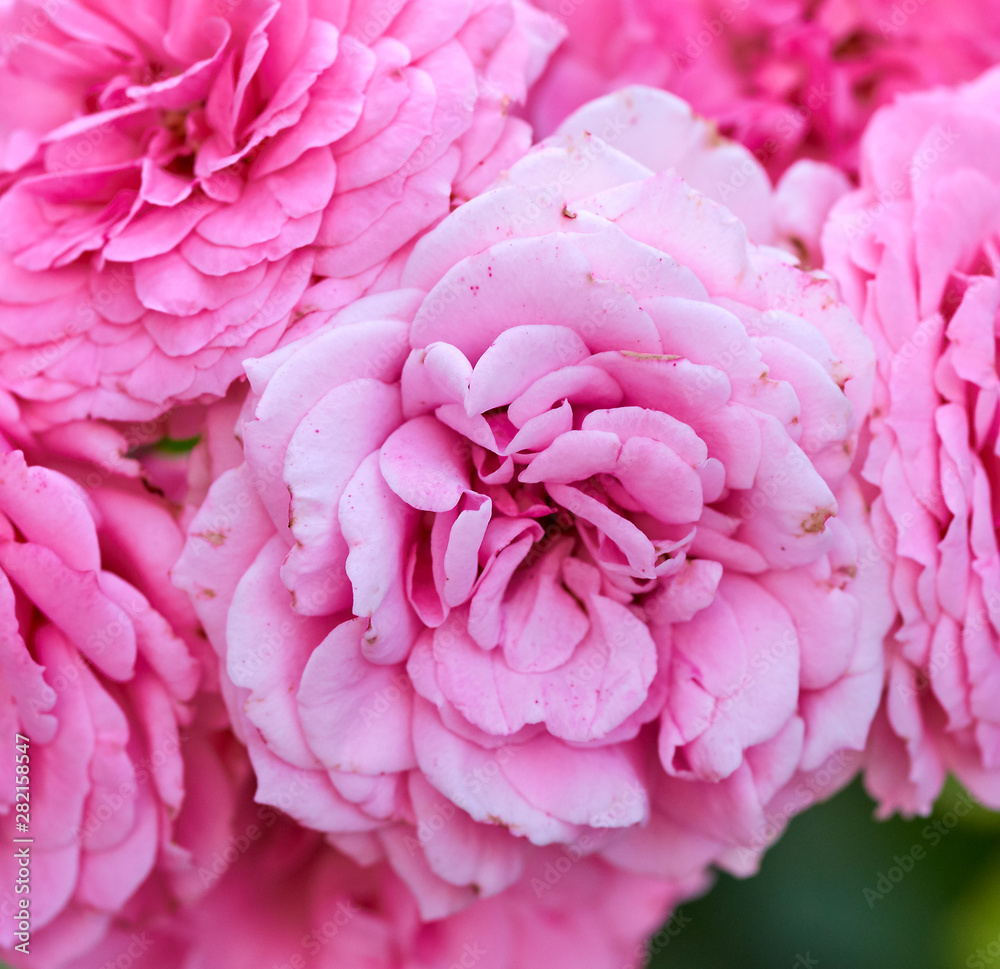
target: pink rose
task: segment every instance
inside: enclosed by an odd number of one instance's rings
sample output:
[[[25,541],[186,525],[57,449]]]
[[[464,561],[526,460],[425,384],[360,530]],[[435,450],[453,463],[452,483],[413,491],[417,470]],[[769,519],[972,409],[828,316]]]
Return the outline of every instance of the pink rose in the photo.
[[[968,86],[908,96],[876,115],[862,143],[862,186],[835,206],[823,238],[828,265],[874,342],[878,363],[864,477],[880,491],[872,507],[876,552],[890,563],[897,622],[887,641],[887,688],[869,749],[867,785],[885,811],[928,812],[950,770],[987,803],[1000,808],[1000,568],[994,510],[998,488],[996,413],[998,396],[995,333],[1000,294],[996,234],[1000,224],[1000,71],[993,70]]]
[[[338,5],[240,0],[95,5],[78,1],[14,0],[0,15],[0,384],[31,404],[25,416],[36,426],[93,416],[146,421],[178,402],[223,395],[245,358],[271,351],[300,314],[290,313],[315,276],[328,277],[323,299],[346,301],[369,287],[390,258],[527,148],[530,134],[524,122],[505,117],[508,102],[521,100],[560,35],[555,23],[520,0],[462,2],[361,0]]]
[[[913,10],[895,0],[860,3],[855,0],[781,0],[767,3],[733,0],[536,0],[536,5],[562,19],[570,34],[531,95],[528,112],[540,134],[548,134],[579,104],[629,82],[664,87],[688,99],[699,112],[718,119],[722,131],[749,146],[772,174],[778,175],[797,157],[820,158],[850,169],[855,167],[859,135],[873,111],[899,93],[969,79],[1000,58],[1000,13],[995,5],[963,0],[943,6],[913,4]]]
[[[742,222],[666,168],[698,144],[704,127],[668,95],[639,88],[591,106],[420,241],[404,268],[401,289],[367,297],[324,319],[314,334],[248,366],[253,395],[242,430],[246,462],[214,482],[173,575],[191,598],[226,668],[223,686],[237,732],[249,747],[264,804],[295,781],[303,790],[286,810],[364,864],[387,859],[418,896],[423,918],[436,919],[517,882],[541,846],[564,845],[644,874],[695,884],[709,861],[745,872],[792,814],[847,782],[864,743],[882,683],[880,616],[861,601],[878,583],[853,583],[867,515],[848,473],[855,447],[855,412],[866,412],[872,364],[869,342],[826,280],[798,271],[778,249],[752,245]],[[714,171],[711,152],[688,173],[692,183]]]
[[[13,848],[0,859],[0,955],[13,965],[54,969],[95,945],[123,910],[138,910],[156,897],[189,901],[201,891],[193,868],[198,857],[212,850],[228,824],[232,784],[220,754],[226,736],[217,698],[193,699],[202,676],[195,619],[188,603],[167,581],[167,570],[180,550],[183,535],[170,508],[135,480],[65,455],[51,459],[75,475],[26,462],[24,453],[4,440],[0,454],[0,612],[5,630],[0,651],[6,742],[0,756],[0,830],[9,846],[17,837],[31,837],[29,864],[30,946],[18,952],[15,885],[21,872]],[[2,423],[17,436],[20,432],[9,398],[1,398]],[[93,449],[114,439],[114,432],[93,423],[89,429]],[[184,793],[192,788],[213,804],[210,818]],[[18,785],[27,788],[27,799],[18,796]]]
[[[642,964],[646,938],[662,923],[673,900],[664,883],[624,873],[596,859],[567,855],[553,848],[538,852],[535,868],[507,891],[453,917],[427,924],[422,923],[414,896],[386,863],[363,868],[328,845],[316,834],[284,819],[270,807],[245,805],[228,846],[210,863],[210,871],[220,873],[210,892],[195,905],[115,927],[86,959],[71,964],[65,969],[93,969],[129,956],[147,969],[244,969],[249,966],[295,966],[301,969],[447,969],[452,966],[474,966],[478,969],[518,969],[538,965],[561,969],[594,966],[610,969],[632,969]],[[686,922],[682,911],[666,929],[674,935]]]

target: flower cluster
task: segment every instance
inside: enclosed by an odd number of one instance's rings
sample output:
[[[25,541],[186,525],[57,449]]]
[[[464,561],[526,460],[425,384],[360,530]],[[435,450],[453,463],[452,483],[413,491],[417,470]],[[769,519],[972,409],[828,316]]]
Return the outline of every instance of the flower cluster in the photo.
[[[413,0],[9,0],[0,5],[0,658],[0,833],[13,851],[0,852],[0,958],[19,969],[278,965],[304,969],[634,968],[688,922],[679,905],[708,889],[717,870],[749,877],[792,818],[861,776],[880,813],[928,813],[951,772],[983,803],[1000,810],[1000,370],[1000,14],[994,4],[879,1]]]

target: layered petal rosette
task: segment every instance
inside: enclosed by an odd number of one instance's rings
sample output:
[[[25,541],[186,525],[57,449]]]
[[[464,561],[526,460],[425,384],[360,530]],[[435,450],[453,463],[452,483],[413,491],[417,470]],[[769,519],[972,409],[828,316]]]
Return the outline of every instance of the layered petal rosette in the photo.
[[[656,85],[681,95],[703,114],[718,119],[722,131],[749,146],[772,174],[781,174],[796,157],[818,158],[848,168],[856,167],[858,139],[873,111],[900,93],[969,79],[1000,59],[1000,12],[995,4],[964,0],[946,5],[902,3],[897,0],[787,0],[765,3],[735,0],[538,0],[536,4],[564,21],[569,35],[532,94],[529,114],[541,134],[547,134],[581,103],[630,82]]]
[[[233,784],[223,755],[226,725],[217,698],[194,699],[203,672],[192,646],[196,622],[187,603],[168,584],[167,569],[180,550],[183,533],[167,506],[132,480],[101,476],[83,486],[62,472],[26,462],[24,453],[4,443],[0,464],[0,680],[4,727],[9,740],[1,756],[0,828],[6,840],[30,838],[26,858],[8,850],[0,863],[5,888],[0,895],[0,956],[14,966],[58,968],[99,942],[114,918],[154,897],[188,901],[202,891],[193,865],[227,833]],[[185,795],[193,788],[212,805],[209,813]],[[28,911],[29,938],[19,934],[23,912]]]
[[[874,341],[878,365],[864,477],[880,491],[872,511],[877,551],[890,563],[897,623],[887,641],[887,691],[871,746],[866,782],[885,811],[928,812],[950,770],[987,803],[1000,808],[1000,559],[995,526],[998,488],[998,392],[996,341],[1000,300],[998,237],[1000,230],[1000,111],[1000,72],[993,70],[970,85],[909,96],[876,115],[862,145],[862,186],[835,206],[823,238],[827,264]]]
[[[868,405],[871,347],[826,280],[796,270],[783,251],[749,244],[743,222],[676,174],[703,128],[668,95],[636,89],[591,106],[420,241],[402,273],[403,288],[364,298],[330,318],[314,335],[248,366],[252,390],[242,431],[246,462],[218,478],[194,521],[174,577],[189,593],[226,667],[225,689],[237,730],[248,745],[265,804],[295,776],[305,789],[288,811],[363,863],[386,859],[417,893],[424,918],[438,918],[516,882],[541,846],[560,846],[693,887],[710,860],[745,872],[791,814],[849,780],[877,704],[882,679],[881,630],[853,580],[866,513],[848,474],[855,446],[855,413]]]
[[[493,177],[530,144],[526,123],[506,117],[508,102],[520,100],[560,34],[555,22],[519,0],[377,0],[342,3],[219,0],[107,3],[97,0],[15,0],[0,15],[0,384],[33,404],[26,415],[37,425],[95,416],[126,420],[148,420],[177,402],[224,394],[245,358],[271,351],[298,317],[290,312],[316,275],[329,278],[324,299],[348,299],[364,291],[396,251]]]

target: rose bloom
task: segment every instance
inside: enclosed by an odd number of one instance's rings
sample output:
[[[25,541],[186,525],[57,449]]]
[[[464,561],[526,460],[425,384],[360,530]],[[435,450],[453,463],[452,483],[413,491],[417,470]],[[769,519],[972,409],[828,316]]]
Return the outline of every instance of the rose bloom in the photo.
[[[1000,59],[1000,7],[964,0],[944,6],[894,0],[783,0],[761,3],[743,0],[536,0],[537,5],[563,20],[570,34],[532,94],[528,113],[542,135],[552,131],[568,113],[587,100],[630,82],[657,85],[687,98],[700,113],[718,119],[722,131],[749,146],[772,174],[779,175],[797,157],[819,158],[849,169],[857,164],[857,141],[873,111],[899,93],[969,79]]]
[[[878,563],[856,584],[858,545],[868,536],[864,505],[848,474],[872,379],[871,345],[826,280],[796,269],[785,252],[749,243],[743,222],[680,177],[712,173],[714,134],[669,94],[636,88],[589,106],[503,176],[497,186],[458,209],[419,242],[402,272],[402,288],[367,297],[325,319],[314,335],[248,365],[252,394],[241,426],[246,462],[214,481],[174,572],[224,662],[223,691],[258,775],[257,800],[270,804],[295,781],[302,789],[287,811],[365,865],[387,860],[415,892],[424,918],[438,919],[518,881],[543,846],[559,846],[694,890],[710,861],[747,873],[790,816],[850,780],[877,704],[883,676]]]
[[[555,22],[520,0],[479,0],[475,3],[373,0],[339,4],[234,0],[109,4],[91,0],[14,0],[0,13],[0,384],[31,404],[24,416],[36,427],[90,416],[143,421],[180,402],[224,394],[246,358],[273,350],[300,314],[290,313],[315,276],[328,278],[323,299],[345,301],[365,291],[396,252],[522,153],[531,141],[526,123],[506,116],[508,103],[522,98],[561,32]]]
[[[604,862],[551,848],[537,853],[534,869],[505,892],[447,919],[424,924],[412,893],[386,863],[363,868],[324,842],[322,836],[296,825],[271,807],[251,805],[249,794],[240,799],[240,811],[229,842],[199,870],[212,887],[195,905],[130,922],[122,919],[91,954],[65,969],[93,969],[129,957],[151,969],[235,969],[289,965],[304,969],[442,969],[472,964],[481,969],[520,969],[534,964],[569,969],[585,966],[632,969],[642,964],[646,938],[658,928],[672,899],[664,882],[627,874]],[[674,935],[686,920],[682,911],[664,929]]]
[[[1000,636],[1000,569],[995,522],[998,489],[996,326],[999,299],[997,234],[1000,229],[1000,112],[1000,72],[993,70],[970,85],[909,96],[877,114],[862,144],[862,186],[835,206],[823,238],[828,265],[874,342],[878,364],[864,476],[878,492],[871,511],[877,552],[890,564],[897,621],[887,641],[887,687],[868,754],[867,785],[885,811],[928,812],[949,770],[991,806],[1000,807]]]
[[[233,784],[225,718],[217,697],[195,695],[199,684],[213,678],[200,664],[195,619],[189,605],[168,582],[167,570],[181,549],[183,534],[170,507],[136,480],[96,465],[78,477],[34,463],[12,445],[24,432],[10,397],[0,397],[0,420],[8,436],[0,441],[0,609],[5,631],[0,661],[6,743],[0,755],[0,828],[7,843],[29,836],[30,944],[18,952],[20,865],[12,848],[0,861],[0,956],[11,965],[54,969],[92,948],[122,912],[193,899],[202,891],[195,874],[196,861],[228,836]],[[70,472],[88,466],[64,455],[54,460]],[[104,429],[91,425],[94,449]],[[38,450],[30,438],[24,448]]]

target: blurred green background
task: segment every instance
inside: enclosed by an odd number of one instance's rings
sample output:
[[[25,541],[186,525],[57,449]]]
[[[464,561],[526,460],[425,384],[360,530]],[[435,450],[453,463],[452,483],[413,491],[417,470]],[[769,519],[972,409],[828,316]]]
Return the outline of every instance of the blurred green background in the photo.
[[[857,782],[836,797],[794,819],[782,839],[766,854],[758,877],[742,881],[722,874],[709,894],[680,908],[687,921],[652,958],[648,966],[679,969],[1000,969],[1000,815],[968,804],[967,796],[954,784],[945,789],[931,818],[873,820],[874,805]],[[967,813],[961,818],[951,810],[957,806]]]

